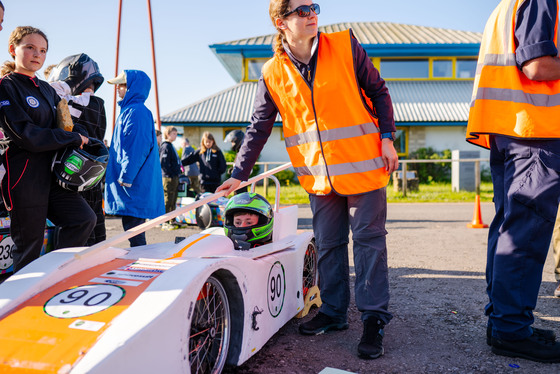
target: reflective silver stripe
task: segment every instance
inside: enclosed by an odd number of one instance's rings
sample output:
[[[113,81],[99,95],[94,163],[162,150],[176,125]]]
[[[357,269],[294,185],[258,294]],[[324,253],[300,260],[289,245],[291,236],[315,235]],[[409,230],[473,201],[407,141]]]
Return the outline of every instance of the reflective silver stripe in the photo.
[[[370,134],[374,134],[380,132],[376,125],[372,122],[368,123],[357,125],[349,127],[339,128],[321,131],[321,140],[324,142],[357,137],[364,135]]]
[[[300,145],[319,141],[319,137],[317,131],[313,130],[311,131],[303,133],[299,134],[298,134],[285,138],[285,143],[287,148]]]
[[[516,90],[495,88],[479,87],[476,96],[476,100],[491,100],[506,101],[518,103],[524,103],[539,107],[552,107],[560,105],[560,94],[551,95],[541,94],[532,94],[524,92],[520,90]],[[474,105],[473,101],[472,105]]]
[[[512,38],[512,27],[513,13],[517,11],[516,4],[516,0],[510,0],[510,3],[506,13],[506,19],[504,23],[503,41],[504,43],[503,49],[506,53],[510,53],[514,52],[511,50],[513,42],[511,44]],[[519,0],[519,5],[520,7],[524,0]]]
[[[508,54],[485,54],[483,64],[485,66],[516,66],[515,54],[510,53]]]
[[[383,161],[381,157],[376,157],[378,158],[357,162],[348,163],[333,165],[328,165],[329,175],[332,176],[336,176],[354,173],[362,173],[372,171],[384,167]]]
[[[295,172],[298,177],[301,176],[319,176],[326,177],[327,175],[327,171],[324,165],[317,165],[315,166],[307,166],[295,167]]]
[[[363,173],[379,169],[385,167],[381,157],[376,157],[378,158],[357,162],[353,162],[334,165],[327,165],[330,177],[357,173]],[[306,166],[300,167],[296,167],[295,170],[297,176],[316,176],[327,177],[327,171],[324,165],[311,166],[313,167]]]
[[[320,132],[320,137],[323,142],[338,140],[357,137],[368,134],[378,133],[380,131],[373,122],[347,127],[324,130]],[[314,130],[299,134],[298,134],[285,138],[286,147],[290,147],[319,141],[319,137],[316,131]]]

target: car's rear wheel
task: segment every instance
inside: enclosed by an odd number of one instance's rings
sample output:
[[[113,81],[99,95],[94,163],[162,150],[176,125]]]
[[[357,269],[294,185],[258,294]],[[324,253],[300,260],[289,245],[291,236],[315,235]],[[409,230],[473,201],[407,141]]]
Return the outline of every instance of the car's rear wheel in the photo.
[[[194,309],[191,323],[189,345],[189,360],[191,373],[220,373],[224,367],[226,362],[230,338],[230,326],[231,318],[227,294],[219,280],[211,276],[204,284],[198,296]]]
[[[318,256],[315,241],[314,239],[309,242],[304,256],[303,275],[303,294],[304,300],[307,295],[308,291],[314,286],[318,284],[318,268],[317,270]]]

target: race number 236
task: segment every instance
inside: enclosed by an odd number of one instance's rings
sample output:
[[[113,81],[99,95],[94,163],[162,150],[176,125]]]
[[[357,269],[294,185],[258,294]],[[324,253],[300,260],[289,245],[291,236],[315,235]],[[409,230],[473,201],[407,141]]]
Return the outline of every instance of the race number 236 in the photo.
[[[267,292],[268,306],[270,314],[274,317],[278,316],[282,309],[285,297],[286,290],[285,279],[285,272],[282,264],[278,261],[273,264],[270,270],[268,280]]]
[[[74,318],[89,315],[100,312],[119,302],[125,296],[125,290],[119,286],[99,284],[92,284],[68,289],[59,293],[46,302],[44,309],[45,313],[53,317],[60,318]]]
[[[14,243],[12,239],[9,235],[5,236],[0,236],[1,239],[0,244],[0,271],[8,269],[13,263],[13,256],[12,252],[15,247]]]

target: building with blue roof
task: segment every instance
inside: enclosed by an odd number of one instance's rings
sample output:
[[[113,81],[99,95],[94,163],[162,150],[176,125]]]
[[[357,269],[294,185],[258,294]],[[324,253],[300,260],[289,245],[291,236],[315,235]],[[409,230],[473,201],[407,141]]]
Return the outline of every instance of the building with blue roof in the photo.
[[[480,43],[482,37],[481,33],[385,22],[356,22],[352,23],[340,23],[319,27],[320,32],[336,32],[351,28],[386,82],[393,102],[397,132],[395,146],[401,158],[407,158],[410,153],[422,147],[431,147],[439,152],[445,149],[474,150],[465,140],[465,134]],[[272,45],[274,34],[210,45],[210,47],[225,68],[238,84],[162,117],[163,126],[175,126],[196,146],[203,132],[210,131],[221,148],[230,149],[223,141],[227,132],[236,129],[243,129],[249,124],[258,81],[263,64],[273,56]],[[261,155],[260,161],[289,161],[282,134],[281,121],[279,116],[273,131]]]

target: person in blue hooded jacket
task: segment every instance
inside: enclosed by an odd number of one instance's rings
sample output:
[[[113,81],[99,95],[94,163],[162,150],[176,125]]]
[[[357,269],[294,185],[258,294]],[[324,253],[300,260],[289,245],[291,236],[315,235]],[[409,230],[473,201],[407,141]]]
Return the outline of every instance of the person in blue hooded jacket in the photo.
[[[121,109],[119,116],[116,122],[109,153],[109,160],[106,173],[105,206],[105,212],[110,215],[121,216],[124,230],[128,230],[141,224],[147,219],[155,218],[165,213],[164,195],[161,174],[161,166],[152,113],[144,104],[149,94],[151,83],[150,79],[144,72],[137,70],[126,70],[114,78],[106,82],[117,85],[117,93],[121,99],[118,103]],[[129,239],[131,247],[138,246],[146,244],[145,233],[141,233]]]

